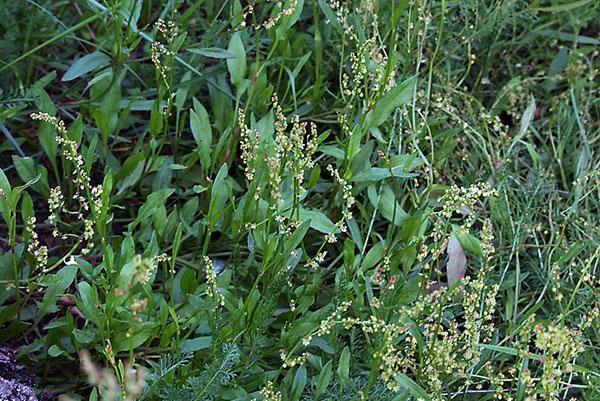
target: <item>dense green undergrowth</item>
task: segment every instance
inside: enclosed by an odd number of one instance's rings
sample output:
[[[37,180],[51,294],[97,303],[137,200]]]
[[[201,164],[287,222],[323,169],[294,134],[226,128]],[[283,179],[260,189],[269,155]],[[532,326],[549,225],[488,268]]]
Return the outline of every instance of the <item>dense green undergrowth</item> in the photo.
[[[29,0],[4,4],[1,13],[0,174],[0,341],[17,350],[20,363],[33,367],[43,388],[70,400],[492,400],[598,400],[600,390],[598,296],[600,175],[598,109],[598,3],[591,1],[259,0]]]

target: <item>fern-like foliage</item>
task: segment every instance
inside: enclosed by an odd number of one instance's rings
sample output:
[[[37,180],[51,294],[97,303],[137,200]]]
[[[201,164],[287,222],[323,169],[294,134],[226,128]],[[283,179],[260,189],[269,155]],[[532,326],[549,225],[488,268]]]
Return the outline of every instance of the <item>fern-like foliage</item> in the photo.
[[[310,387],[306,389],[300,400],[303,401],[326,401],[330,400],[353,401],[361,400],[359,393],[365,394],[368,387],[368,379],[364,376],[350,377],[351,386],[341,386],[337,380],[330,385],[327,392],[316,398],[314,388]],[[367,400],[372,401],[391,401],[398,398],[398,393],[390,392],[382,381],[378,381],[369,388]]]
[[[203,370],[195,369],[188,355],[173,356],[169,355],[161,359],[156,363],[151,364],[152,369],[147,375],[147,386],[142,399],[147,400],[181,401],[202,400],[210,401],[218,399],[217,395],[225,387],[232,384],[236,377],[234,369],[240,358],[240,352],[238,346],[232,343],[225,343],[219,356],[209,363],[205,364]]]

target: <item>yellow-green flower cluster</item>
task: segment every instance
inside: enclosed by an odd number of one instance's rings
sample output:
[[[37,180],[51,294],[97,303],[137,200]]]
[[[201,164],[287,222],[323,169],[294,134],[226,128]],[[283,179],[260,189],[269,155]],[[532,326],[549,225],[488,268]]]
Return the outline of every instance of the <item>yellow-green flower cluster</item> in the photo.
[[[274,384],[271,380],[260,390],[260,394],[262,397],[262,401],[282,401],[282,393],[278,391],[275,390]]]
[[[240,130],[241,141],[240,144],[240,148],[242,152],[241,156],[244,167],[246,177],[249,181],[253,181],[256,170],[255,163],[256,161],[258,148],[260,140],[260,133],[256,130],[253,131],[247,127],[245,120],[245,111],[240,108],[238,115],[238,123]]]
[[[292,14],[296,9],[298,4],[298,0],[289,0],[289,2],[282,0],[275,0],[276,1],[274,13],[273,13],[272,17],[267,20],[263,23],[264,28],[269,29],[273,28],[284,16],[288,16]],[[267,0],[269,2],[274,0]]]
[[[72,140],[67,137],[67,130],[64,121],[43,112],[38,113],[33,113],[29,116],[34,120],[46,122],[52,125],[59,133],[54,137],[62,149],[62,155],[73,164],[73,177],[76,191],[72,198],[79,203],[79,208],[74,211],[68,210],[65,206],[65,201],[60,187],[56,187],[52,189],[48,200],[49,210],[49,222],[54,226],[53,231],[53,237],[67,238],[65,234],[61,234],[56,224],[61,212],[75,215],[80,220],[83,222],[84,230],[82,236],[85,246],[82,250],[82,254],[86,254],[90,252],[94,245],[93,238],[95,233],[94,231],[95,215],[102,209],[102,196],[103,190],[102,185],[91,186],[90,181],[90,177],[86,170],[84,160],[79,151],[79,146],[76,141]],[[88,217],[83,215],[88,212]]]
[[[29,234],[29,242],[27,250],[30,254],[34,256],[36,264],[36,267],[41,268],[44,272],[47,265],[48,257],[48,249],[46,245],[41,245],[39,240],[38,235],[35,229],[36,218],[32,216],[28,218],[25,227],[26,232]]]
[[[224,306],[225,300],[223,294],[218,290],[217,283],[217,274],[215,268],[214,263],[209,257],[205,256],[203,259],[204,263],[205,273],[206,277],[207,287],[206,293],[209,298],[215,300],[219,305]]]

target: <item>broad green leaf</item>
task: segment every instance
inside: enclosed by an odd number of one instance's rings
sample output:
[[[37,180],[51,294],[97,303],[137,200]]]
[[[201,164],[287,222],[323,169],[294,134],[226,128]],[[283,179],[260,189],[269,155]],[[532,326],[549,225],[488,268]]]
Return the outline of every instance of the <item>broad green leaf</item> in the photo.
[[[318,151],[327,155],[335,158],[339,160],[343,160],[345,156],[345,154],[343,150],[336,146],[325,145],[320,147],[319,146]]]
[[[240,32],[235,32],[232,36],[229,43],[228,50],[235,57],[227,59],[227,65],[231,78],[231,82],[238,87],[242,82],[246,75],[247,66],[246,53]]]
[[[106,73],[101,74],[97,81],[91,86],[91,97],[100,102],[100,104],[92,108],[90,112],[94,119],[103,136],[103,141],[107,142],[109,137],[116,130],[119,120],[120,113],[121,91],[122,86],[121,82],[127,72],[124,68],[118,76],[111,68],[107,68]]]
[[[453,234],[457,237],[463,249],[477,256],[483,256],[483,251],[479,239],[465,230],[461,229],[458,226],[454,225],[452,227]]]
[[[303,9],[304,4],[304,0],[286,0],[283,6],[283,8],[288,10],[293,8],[293,11],[289,14],[285,14],[280,20],[277,25],[276,32],[276,36],[277,40],[284,38],[290,32],[290,28],[297,22]]]
[[[100,315],[97,309],[98,299],[95,290],[91,287],[89,283],[82,281],[77,286],[78,291],[80,296],[80,300],[77,300],[76,304],[83,315],[89,320],[98,326],[100,325]]]
[[[301,208],[299,214],[302,221],[310,220],[310,227],[322,233],[327,234],[334,232],[338,233],[339,231],[333,222],[324,214],[320,211],[316,210],[310,210]]]
[[[183,341],[180,346],[180,352],[196,352],[201,350],[210,348],[212,343],[212,336],[203,336]]]
[[[190,125],[193,135],[198,147],[199,151],[200,160],[205,172],[209,170],[211,163],[211,154],[212,132],[208,114],[205,108],[195,97],[193,101],[194,105],[194,110],[190,111]]]
[[[144,170],[145,163],[145,156],[144,152],[137,152],[130,156],[124,163],[114,178],[118,188],[117,195],[121,194],[128,188],[134,185],[141,177]]]
[[[337,372],[339,378],[340,384],[344,385],[349,383],[350,360],[351,354],[347,345],[343,350],[340,356]]]
[[[295,401],[299,400],[306,385],[307,381],[307,369],[305,365],[298,366],[298,368],[294,377],[293,384],[292,382],[291,401]]]
[[[31,217],[35,216],[34,210],[33,201],[31,197],[28,192],[25,192],[23,199],[21,202],[21,211],[22,217],[25,222]],[[26,233],[24,233],[25,237]]]
[[[42,167],[38,166],[32,158],[13,155],[12,160],[19,176],[25,183],[34,180],[38,175],[41,178],[34,184],[32,184],[32,188],[48,198],[50,191],[47,182],[47,171]]]
[[[227,199],[228,185],[225,181],[228,174],[228,168],[227,164],[223,164],[220,169],[213,183],[211,190],[211,198],[208,215],[208,219],[211,224],[215,225],[223,214],[225,210],[225,204]]]
[[[377,127],[385,122],[394,110],[408,102],[413,94],[416,83],[416,77],[411,77],[396,86],[381,97],[374,106],[372,110],[367,113],[365,120],[365,127],[367,130],[374,127]]]
[[[522,116],[520,126],[518,137],[522,137],[526,133],[535,114],[536,106],[535,98],[532,96],[529,104]]]
[[[548,76],[554,76],[560,74],[564,70],[567,65],[569,53],[568,49],[566,47],[562,47],[557,53],[550,64],[548,71]]]
[[[65,82],[78,78],[100,67],[108,65],[110,62],[110,58],[104,54],[98,51],[92,53],[82,57],[76,60],[66,72],[62,77],[62,81]]]
[[[165,188],[154,192],[148,195],[143,205],[139,208],[138,213],[136,218],[128,227],[129,232],[133,232],[134,228],[139,224],[149,221],[151,217],[153,217],[159,208],[163,207],[166,201],[176,190],[172,188]]]
[[[409,217],[409,216],[402,208],[396,200],[393,190],[388,185],[384,185],[380,193],[378,194],[375,185],[370,185],[367,191],[368,197],[372,205],[378,207],[382,216],[389,221],[399,226],[401,226],[405,219]]]
[[[294,249],[300,244],[307,232],[310,225],[310,219],[304,221],[293,233],[285,242],[285,246],[286,254],[289,254],[290,251]]]
[[[11,192],[11,187],[10,183],[1,167],[0,169],[0,189],[2,189],[3,190],[5,194],[7,194]]]
[[[333,362],[331,359],[322,369],[317,379],[315,393],[315,398],[319,398],[319,395],[324,394],[331,381],[333,373]]]
[[[39,174],[29,181],[22,185],[14,188],[8,193],[6,199],[2,198],[2,204],[14,208],[16,208],[22,193],[24,190],[34,185],[39,181],[41,176]],[[4,209],[4,205],[2,208]]]
[[[371,248],[367,253],[361,264],[361,271],[367,271],[378,263],[383,258],[384,254],[384,248],[385,242],[380,241]]]
[[[49,347],[48,350],[48,355],[52,357],[57,357],[65,353],[66,352],[61,349],[55,344]]]
[[[134,326],[135,331],[132,336],[127,329],[117,331],[114,338],[112,342],[114,352],[120,352],[127,351],[131,349],[135,349],[139,347],[148,340],[152,332],[152,326],[144,326],[140,327],[138,325]]]
[[[59,272],[51,276],[46,276],[45,278],[49,283],[48,287],[45,292],[43,299],[39,306],[39,316],[41,317],[50,312],[52,312],[56,304],[58,296],[62,295],[71,284],[75,278],[78,268],[76,264],[68,264],[59,271]]]

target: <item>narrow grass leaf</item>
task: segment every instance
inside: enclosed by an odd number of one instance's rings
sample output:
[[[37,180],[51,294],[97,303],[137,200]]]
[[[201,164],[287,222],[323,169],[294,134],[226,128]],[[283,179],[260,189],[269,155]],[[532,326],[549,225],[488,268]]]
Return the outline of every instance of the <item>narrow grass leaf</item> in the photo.
[[[231,59],[236,57],[234,53],[224,49],[213,47],[208,48],[193,48],[187,49],[188,52],[201,55],[205,57],[217,59]]]
[[[533,11],[556,12],[563,12],[575,9],[585,5],[591,2],[591,0],[580,0],[569,3],[553,5],[554,6],[538,7],[533,8]]]
[[[398,373],[395,380],[411,394],[415,397],[421,400],[430,401],[431,397],[427,393],[427,392],[404,373]]]

